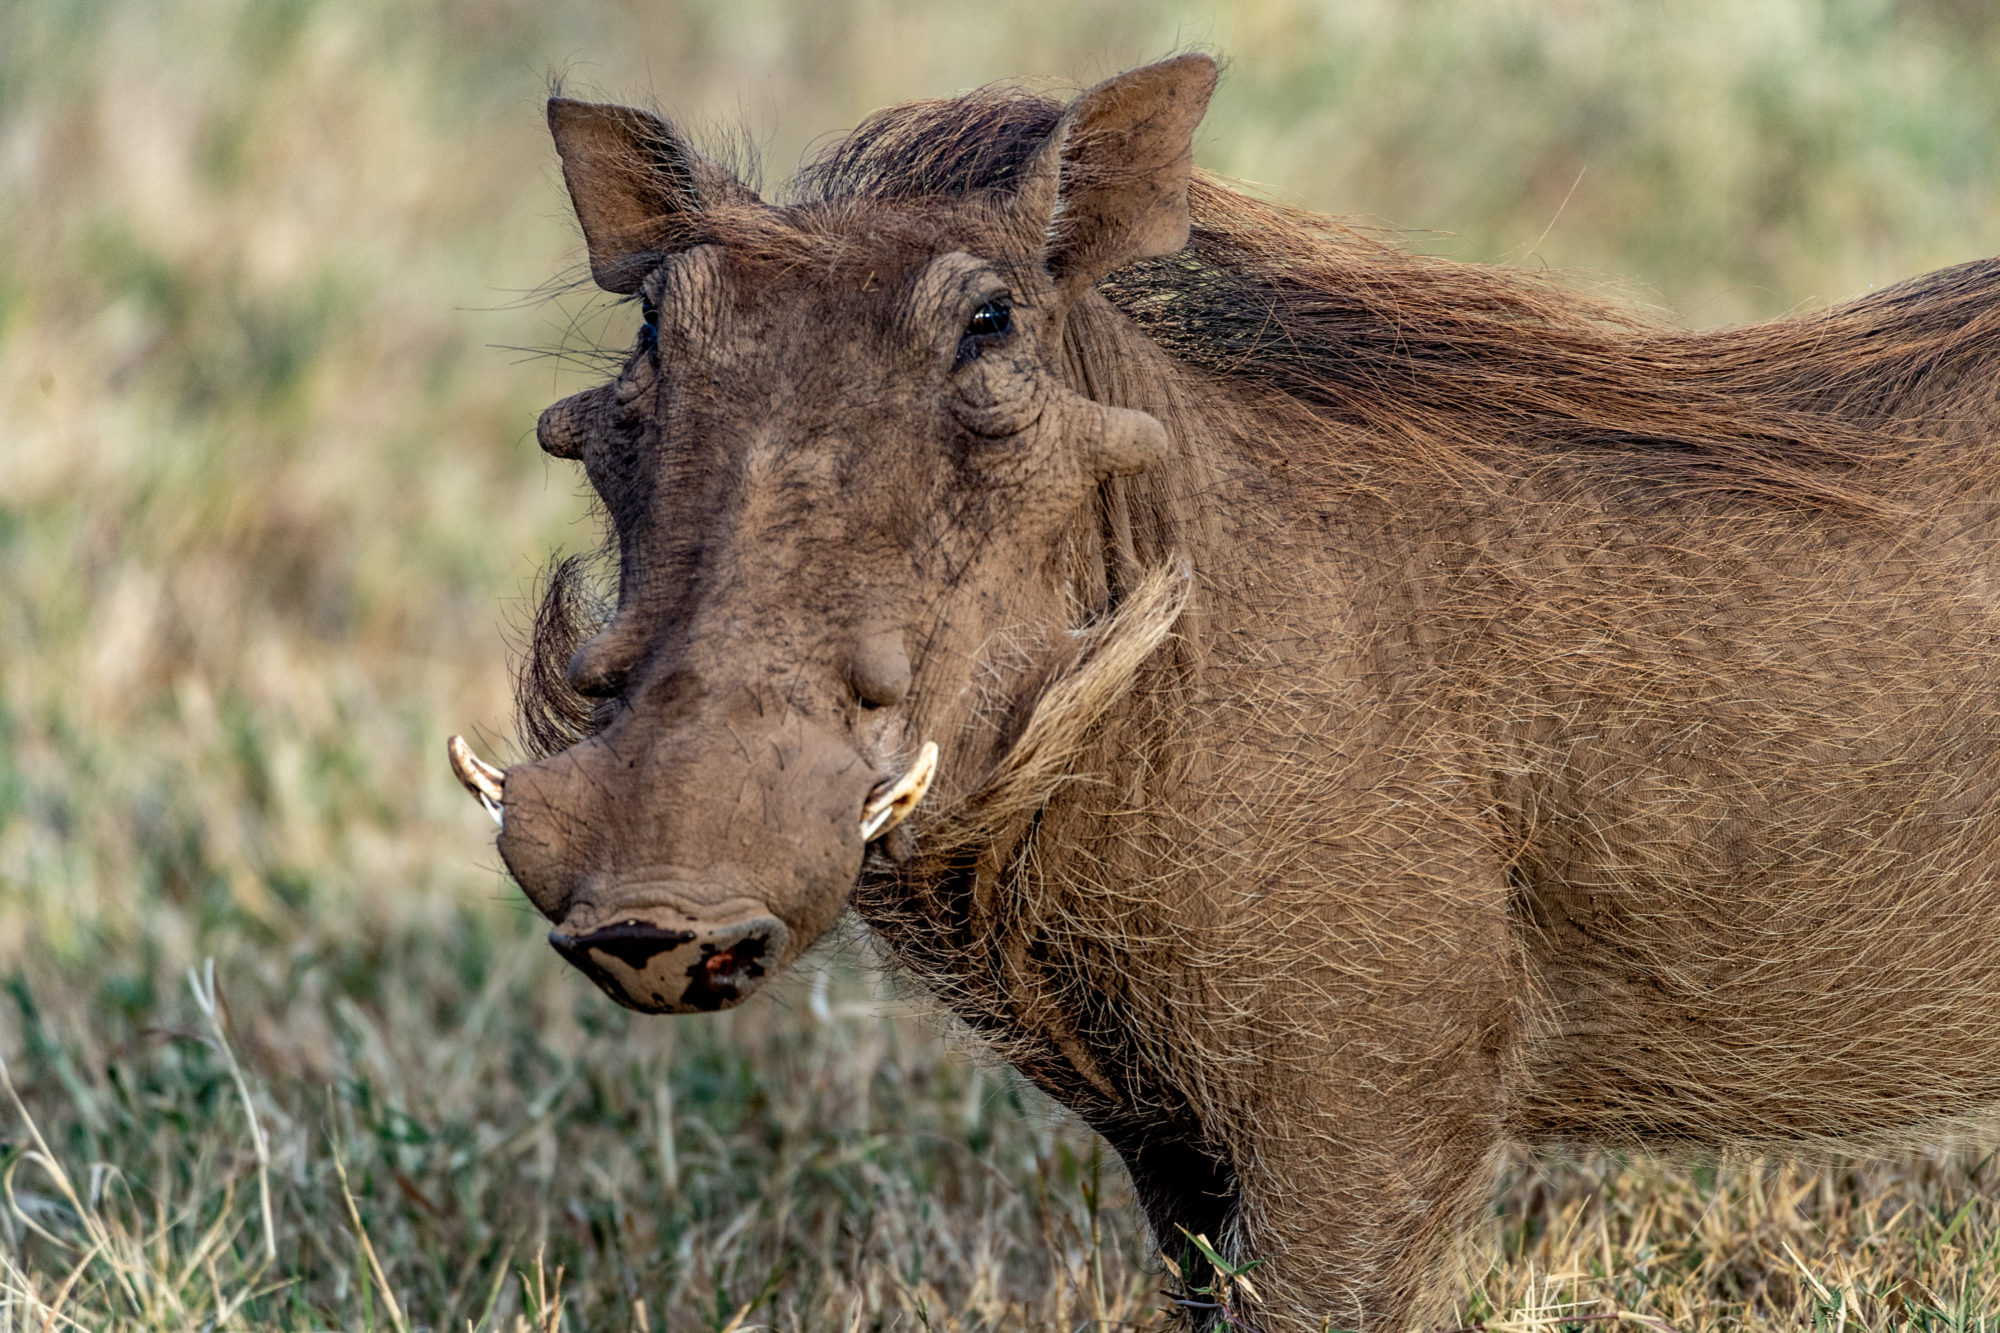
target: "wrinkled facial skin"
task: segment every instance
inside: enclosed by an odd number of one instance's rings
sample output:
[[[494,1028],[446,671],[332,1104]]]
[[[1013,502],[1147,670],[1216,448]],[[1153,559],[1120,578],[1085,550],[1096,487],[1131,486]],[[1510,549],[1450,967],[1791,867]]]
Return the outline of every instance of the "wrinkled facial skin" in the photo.
[[[1143,469],[1166,444],[1154,418],[1085,400],[1059,374],[1063,318],[1087,280],[1046,248],[1060,143],[1046,151],[1045,197],[768,207],[683,147],[664,124],[623,109],[552,102],[551,119],[600,283],[639,297],[643,326],[622,374],[545,412],[537,434],[548,452],[580,461],[613,524],[620,566],[616,615],[569,663],[571,685],[602,704],[603,727],[580,745],[506,773],[501,854],[528,897],[554,922],[553,946],[619,1003],[650,1012],[712,1011],[741,1001],[827,930],[863,866],[862,807],[933,738],[944,752],[936,802],[963,790],[993,761],[1002,733],[975,705],[974,668],[996,638],[1058,636],[1067,623],[1064,531],[1078,523],[1101,479]],[[1214,71],[1178,71],[1165,95],[1204,99]],[[1184,238],[1186,140],[1200,106],[1173,147]],[[683,225],[664,248],[652,219],[679,211]],[[1142,222],[1175,200],[1157,189],[1140,201]],[[1121,262],[1147,252],[1143,237],[1107,251]],[[1104,224],[1082,234],[1106,251]]]

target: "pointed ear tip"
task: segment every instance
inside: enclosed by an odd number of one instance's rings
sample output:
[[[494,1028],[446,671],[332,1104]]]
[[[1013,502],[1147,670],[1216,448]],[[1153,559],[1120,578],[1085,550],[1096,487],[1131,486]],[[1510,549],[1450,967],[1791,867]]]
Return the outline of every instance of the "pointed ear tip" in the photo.
[[[550,96],[546,103],[546,120],[552,131],[558,131],[567,126],[579,123],[595,112],[603,109],[596,104],[563,96]]]
[[[546,101],[546,113],[550,124],[578,125],[603,124],[616,126],[655,125],[662,123],[657,115],[644,109],[613,103],[591,101],[553,94]]]
[[[1220,66],[1216,58],[1204,52],[1190,52],[1163,60],[1150,67],[1151,71],[1171,77],[1204,93],[1212,90],[1220,78]]]
[[[1196,113],[1204,113],[1219,80],[1220,67],[1215,58],[1205,53],[1195,52],[1172,57],[1116,75],[1088,90],[1077,99],[1076,106],[1114,104],[1135,96],[1143,102],[1150,102],[1163,95],[1170,99],[1185,97]]]

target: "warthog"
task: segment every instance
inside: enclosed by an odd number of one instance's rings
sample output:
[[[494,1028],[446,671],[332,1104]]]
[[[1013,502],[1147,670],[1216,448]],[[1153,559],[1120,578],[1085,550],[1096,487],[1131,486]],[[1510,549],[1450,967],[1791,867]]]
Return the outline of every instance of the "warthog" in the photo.
[[[1216,78],[1211,60],[1187,55],[1109,80],[1067,105],[1006,88],[884,110],[807,166],[785,204],[768,204],[652,114],[558,98],[548,115],[597,283],[638,299],[644,323],[620,374],[543,415],[540,445],[582,465],[609,515],[618,571],[615,611],[593,624],[571,574],[554,579],[523,679],[525,730],[544,757],[500,773],[456,750],[459,769],[505,821],[498,848],[564,954],[619,1003],[650,1012],[710,1011],[742,1000],[852,908],[907,972],[1117,1149],[1159,1238],[1206,1232],[1231,1256],[1260,1256],[1258,1324],[1393,1329],[1427,1309],[1448,1242],[1478,1211],[1503,1145],[1578,1142],[1692,1150],[1886,1143],[1962,1124],[2000,1102],[2000,376],[2000,261],[1956,267],[1821,313],[1710,334],[1668,329],[1524,274],[1423,258],[1193,173],[1190,143]]]

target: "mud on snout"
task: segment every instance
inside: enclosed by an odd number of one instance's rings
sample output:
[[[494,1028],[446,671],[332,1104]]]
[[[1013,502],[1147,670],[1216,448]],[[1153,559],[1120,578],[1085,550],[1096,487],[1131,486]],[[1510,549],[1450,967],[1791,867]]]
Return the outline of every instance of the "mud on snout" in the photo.
[[[576,934],[557,926],[548,937],[557,952],[591,979],[608,997],[629,1008],[648,1013],[712,1012],[738,1003],[760,987],[769,973],[786,955],[790,933],[781,921],[766,914],[723,926],[703,925],[690,917],[683,923],[663,923],[634,916]]]

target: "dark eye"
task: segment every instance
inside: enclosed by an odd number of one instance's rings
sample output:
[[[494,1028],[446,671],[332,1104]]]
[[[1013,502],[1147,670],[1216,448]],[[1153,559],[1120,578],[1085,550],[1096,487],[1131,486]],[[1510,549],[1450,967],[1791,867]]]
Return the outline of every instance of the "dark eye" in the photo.
[[[966,337],[995,337],[1003,335],[1010,329],[1011,315],[1008,308],[995,302],[988,302],[974,312],[966,328]]]
[[[1011,328],[1011,310],[1001,301],[988,301],[977,308],[970,317],[960,340],[954,369],[978,358],[985,348],[1005,338]]]
[[[658,307],[654,301],[642,295],[641,299],[642,325],[639,336],[640,348],[650,355],[657,350],[658,330]]]

